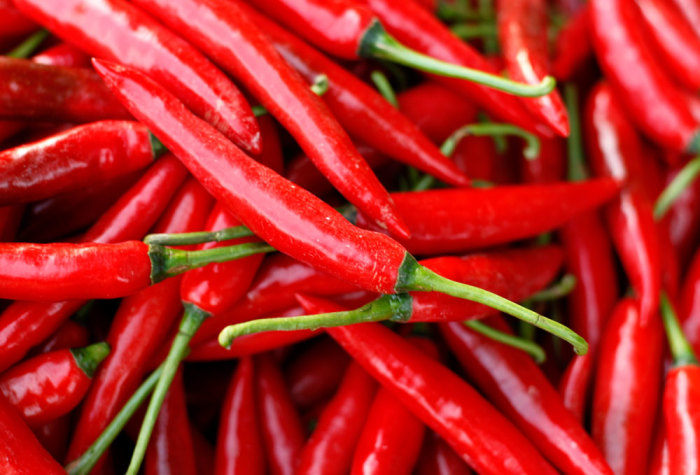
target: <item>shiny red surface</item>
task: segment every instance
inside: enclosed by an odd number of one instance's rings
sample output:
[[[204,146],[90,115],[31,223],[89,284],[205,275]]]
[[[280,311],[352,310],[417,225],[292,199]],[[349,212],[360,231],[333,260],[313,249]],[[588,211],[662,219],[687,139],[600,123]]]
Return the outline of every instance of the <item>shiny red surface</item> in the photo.
[[[696,364],[678,366],[670,370],[666,377],[663,400],[664,426],[668,443],[668,456],[669,470],[670,474],[683,473],[697,473],[700,469],[700,367]]]
[[[473,473],[468,466],[443,439],[432,431],[428,431],[425,438],[415,470],[416,475],[468,475]]]
[[[696,252],[690,265],[681,288],[680,297],[680,302],[678,310],[678,316],[682,326],[684,334],[693,347],[697,355],[700,351],[700,253]]]

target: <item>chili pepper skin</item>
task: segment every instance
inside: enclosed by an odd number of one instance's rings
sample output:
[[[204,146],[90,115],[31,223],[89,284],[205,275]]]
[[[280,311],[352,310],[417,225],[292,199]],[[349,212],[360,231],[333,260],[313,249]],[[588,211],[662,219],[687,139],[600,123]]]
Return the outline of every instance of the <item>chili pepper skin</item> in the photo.
[[[678,260],[684,269],[690,263],[700,232],[700,181],[695,180],[677,198],[662,220],[662,224],[668,231],[669,237]],[[676,175],[679,169],[675,167],[667,172],[665,184],[669,183]]]
[[[443,439],[432,431],[428,431],[415,468],[416,475],[468,475],[472,473],[468,466]]]
[[[14,6],[12,0],[2,0],[0,3],[0,37],[20,36],[32,33],[40,27],[24,15]]]
[[[638,300],[627,298],[619,302],[608,322],[600,344],[594,390],[592,420],[592,434],[594,440],[605,456],[608,463],[616,474],[631,474],[642,473],[646,467],[659,392],[662,368],[663,334],[660,320],[657,315],[644,325]]]
[[[679,316],[684,334],[689,341],[697,354],[700,349],[700,252],[696,251],[685,277],[684,282],[681,288],[679,303]]]
[[[349,134],[385,154],[417,168],[455,186],[466,186],[469,182],[454,164],[446,157],[406,118],[373,89],[326,57],[253,10],[241,5],[248,16],[270,37],[280,55],[310,83],[320,74],[328,76],[329,86],[322,98],[343,127]]]
[[[178,473],[184,475],[197,475],[197,471],[192,440],[190,434],[190,424],[188,419],[182,375],[182,370],[178,370],[172,383],[158,417],[157,423],[154,430],[152,441],[147,451],[144,468],[144,473],[148,475],[154,475],[172,473]]]
[[[666,439],[669,445],[669,473],[696,473],[700,467],[700,447],[697,441],[697,436],[700,425],[700,409],[697,402],[700,397],[700,367],[696,364],[690,365],[686,364],[672,368],[666,377],[663,401],[665,419]]]
[[[118,242],[129,239],[141,238],[153,224],[166,206],[172,195],[185,178],[186,170],[172,157],[163,157],[153,164],[140,180],[116,203],[102,217],[83,237],[87,242]],[[71,314],[79,309],[86,302],[74,300],[50,303],[26,302],[15,302],[3,312],[0,318],[0,372],[22,358],[31,347],[41,342],[60,326]]]
[[[20,205],[16,205],[12,206],[4,206],[0,207],[0,242],[14,241],[24,212],[24,207]]]
[[[534,159],[529,159],[522,155],[519,157],[522,180],[526,183],[551,183],[563,181],[565,175],[566,161],[565,142],[559,138],[552,139],[540,139],[541,148],[539,155]],[[482,137],[482,139],[491,140],[490,138]]]
[[[36,426],[48,422],[69,412],[80,402],[90,386],[92,376],[97,366],[109,353],[109,346],[105,343],[97,343],[86,347],[73,350],[64,349],[39,355],[13,367],[2,374],[0,378],[0,392],[20,413],[29,426]]]
[[[398,240],[413,254],[424,255],[462,252],[504,243],[532,236],[557,228],[583,211],[591,209],[609,200],[617,194],[618,186],[614,181],[607,179],[573,183],[557,183],[542,185],[501,186],[487,189],[447,189],[418,192],[392,193],[392,197],[398,210],[405,218],[411,233],[411,238]],[[359,213],[356,220],[360,227],[375,228]]]
[[[134,122],[103,121],[77,127],[35,143],[23,145],[0,152],[0,204],[12,204],[38,200],[50,197],[64,191],[74,190],[95,181],[104,181],[119,175],[142,168],[151,163],[156,154],[151,145],[149,132],[143,126]]]
[[[80,347],[87,346],[89,342],[89,333],[86,327],[72,320],[66,320],[53,335],[39,346],[36,347],[30,352],[36,355],[64,349],[76,348]]]
[[[240,360],[227,390],[219,428],[219,435],[217,440],[215,474],[220,475],[234,473],[239,474],[261,475],[265,473],[266,465],[259,425],[257,418],[257,408],[255,390],[255,378],[253,362],[250,357],[245,357]]]
[[[109,59],[137,68],[147,73],[178,97],[198,115],[208,121],[233,141],[255,154],[261,150],[259,130],[251,110],[241,93],[220,71],[192,46],[165,28],[128,2],[119,0],[62,0],[49,5],[39,0],[16,0],[15,4],[24,13],[70,43],[77,44],[92,55]]]
[[[32,431],[41,445],[49,452],[54,459],[59,460],[63,460],[66,452],[71,430],[71,414],[69,413],[32,429]]]
[[[317,424],[308,441],[299,455],[299,462],[297,468],[297,473],[318,473],[341,474],[347,473],[351,466],[353,453],[371,406],[377,386],[376,382],[356,363],[351,363],[345,372],[341,386],[320,414]]]
[[[687,20],[696,35],[700,38],[700,7],[695,0],[671,0],[671,4],[672,2],[682,14],[683,18]]]
[[[626,0],[594,0],[590,2],[593,45],[600,65],[632,121],[652,139],[665,147],[678,151],[695,152],[698,148],[698,124],[691,115],[681,95],[671,81],[657,65],[645,43],[642,33],[637,27],[640,19],[634,3]]]
[[[21,119],[51,121],[86,122],[105,119],[127,119],[131,117],[109,92],[93,71],[84,69],[42,65],[26,59],[0,57],[0,82],[3,86],[0,92],[0,118],[17,120]]]
[[[68,43],[60,43],[33,56],[31,60],[39,64],[56,66],[73,67],[90,67],[90,56],[75,46]]]
[[[257,356],[255,362],[256,386],[259,418],[268,466],[269,474],[294,474],[298,462],[298,458],[305,441],[304,432],[299,415],[293,405],[280,370],[269,353]]]
[[[55,475],[65,474],[65,470],[61,467],[41,445],[19,414],[5,398],[0,398],[0,431],[3,435],[3,442],[0,446],[0,471],[4,473],[12,473],[20,475],[30,475],[39,473],[50,475]]]
[[[539,84],[548,75],[548,47],[546,31],[547,19],[547,6],[544,0],[513,1],[508,0],[498,0],[497,5],[497,17],[499,38],[503,56],[509,76],[516,81],[532,84]],[[542,97],[525,100],[524,104],[534,116],[541,120],[561,136],[568,136],[569,132],[568,116],[563,102],[558,92],[554,91]]]
[[[498,343],[469,329],[458,321],[440,325],[442,335],[468,375],[487,396],[492,403],[506,414],[513,423],[517,425],[534,445],[560,470],[566,473],[592,474],[597,473],[613,474],[602,454],[580,424],[562,403],[559,395],[533,361],[523,355],[521,351]],[[502,321],[492,317],[487,323],[503,331],[509,327]]]
[[[424,354],[385,327],[372,323],[330,328],[326,330],[363,368],[386,388],[415,415],[444,438],[470,465],[482,473],[554,473],[554,469],[541,457],[527,439],[471,387],[449,370]],[[305,310],[314,312],[335,311],[338,307],[322,300],[305,298]]]
[[[593,53],[593,49],[590,34],[590,16],[591,14],[589,6],[583,6],[570,18],[559,33],[556,39],[554,56],[551,67],[552,73],[558,80],[567,80],[573,77],[574,73],[577,72]]]
[[[175,3],[164,0],[137,0],[137,4],[150,12],[178,31],[211,56],[230,73],[241,81],[272,114],[290,131],[302,148],[322,172],[346,198],[368,213],[378,223],[398,235],[407,235],[400,217],[394,211],[388,194],[364,160],[356,151],[346,133],[304,81],[283,60],[263,33],[234,2],[219,0],[188,0]]]

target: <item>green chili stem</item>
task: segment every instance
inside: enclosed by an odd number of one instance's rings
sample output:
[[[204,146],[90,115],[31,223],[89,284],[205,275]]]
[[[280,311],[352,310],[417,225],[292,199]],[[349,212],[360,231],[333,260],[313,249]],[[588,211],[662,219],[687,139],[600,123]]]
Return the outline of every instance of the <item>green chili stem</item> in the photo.
[[[576,277],[571,274],[566,274],[557,283],[550,287],[540,291],[528,298],[526,302],[530,303],[556,300],[567,296],[575,288],[577,281]]]
[[[435,185],[436,181],[435,177],[431,175],[425,174],[417,181],[411,189],[413,191],[424,191],[430,189]]]
[[[202,310],[192,304],[185,303],[185,311],[179,327],[178,333],[163,364],[161,373],[146,411],[136,444],[130,463],[127,470],[127,475],[136,475],[140,468],[154,427],[161,407],[171,383],[181,362],[187,354],[189,342],[209,313]]]
[[[458,23],[450,27],[450,31],[460,38],[467,40],[477,38],[484,38],[485,41],[490,40],[497,37],[498,32],[496,26],[492,23]]]
[[[161,375],[163,366],[161,365],[144,381],[91,446],[78,458],[67,464],[65,468],[69,475],[87,475],[101,457],[105,451],[117,436],[153,389]]]
[[[264,106],[257,104],[250,107],[255,117],[260,117],[269,113],[268,112],[267,110]]]
[[[31,35],[20,44],[4,55],[13,58],[26,58],[33,54],[42,42],[48,37],[49,33],[47,29],[41,29]]]
[[[569,117],[570,133],[567,143],[568,159],[568,175],[569,181],[581,181],[586,179],[588,175],[584,161],[579,108],[578,101],[578,92],[576,86],[570,83],[566,83],[564,92],[565,94],[565,101]]]
[[[675,367],[692,364],[697,365],[699,364],[691,345],[685,336],[679,323],[675,312],[670,302],[666,293],[662,292],[660,301],[662,317]]]
[[[543,348],[532,341],[525,339],[503,332],[484,323],[478,320],[470,320],[463,323],[466,327],[488,338],[508,346],[522,350],[532,356],[535,361],[539,364],[543,363],[546,359],[546,354]]]
[[[685,165],[661,193],[657,199],[654,208],[654,216],[656,220],[661,220],[675,201],[685,190],[697,178],[700,173],[700,156],[696,156]]]
[[[364,34],[359,52],[359,56],[388,60],[434,74],[468,80],[489,87],[511,94],[524,97],[540,97],[549,93],[557,86],[554,77],[546,76],[538,85],[532,85],[515,82],[506,78],[482,71],[448,63],[417,52],[406,47],[397,41],[386,32],[379,22],[375,22]]]
[[[384,73],[380,71],[376,70],[371,73],[371,79],[377,89],[380,93],[393,107],[398,108],[398,102],[394,91],[392,86],[390,82]]]
[[[315,93],[315,94],[319,96],[323,96],[328,90],[329,86],[329,81],[328,77],[324,74],[319,74],[314,77],[314,81],[310,86],[311,91]]]
[[[493,4],[492,0],[479,0],[478,4],[478,8],[479,14],[482,18],[488,18],[495,19]],[[499,45],[497,40],[497,36],[488,37],[488,36],[484,38],[484,52],[488,55],[493,55],[497,53],[499,48]]]
[[[105,342],[99,342],[80,348],[74,348],[70,350],[77,364],[89,378],[92,378],[98,365],[109,355],[111,349],[109,344]]]
[[[528,159],[534,159],[538,157],[540,153],[541,145],[539,139],[534,135],[514,125],[505,123],[475,123],[461,127],[451,134],[443,143],[440,148],[442,153],[446,156],[451,156],[460,140],[468,136],[497,136],[514,135],[520,137],[525,140],[526,146],[523,152],[524,156]]]
[[[200,244],[208,242],[220,242],[245,237],[254,236],[254,233],[246,227],[242,225],[209,232],[197,232],[170,234],[160,233],[162,234],[153,234],[147,235],[144,239],[145,244],[169,246],[179,246]]]

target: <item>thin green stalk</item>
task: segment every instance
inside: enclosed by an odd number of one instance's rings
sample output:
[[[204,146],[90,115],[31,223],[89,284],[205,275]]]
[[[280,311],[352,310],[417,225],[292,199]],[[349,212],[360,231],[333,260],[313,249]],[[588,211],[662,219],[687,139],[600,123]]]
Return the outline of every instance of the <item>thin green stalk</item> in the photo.
[[[246,226],[236,226],[215,231],[207,232],[196,232],[172,234],[149,234],[144,239],[144,243],[149,244],[168,246],[177,246],[194,245],[209,242],[219,242],[246,237],[255,236]]]
[[[377,89],[380,93],[393,107],[398,108],[398,103],[396,95],[390,82],[384,73],[380,71],[376,70],[371,73],[371,79]]]
[[[575,288],[577,281],[576,277],[571,274],[565,274],[555,285],[540,291],[528,298],[526,302],[531,303],[556,300],[564,297],[570,294],[573,289]]]
[[[578,103],[578,94],[576,86],[570,83],[566,83],[564,91],[565,95],[565,101],[569,118],[570,134],[567,141],[568,161],[568,175],[569,181],[581,181],[586,179],[588,175],[585,164],[585,160],[583,150],[579,108]]]
[[[41,29],[30,36],[12,50],[4,55],[6,56],[16,58],[27,58],[34,53],[43,41],[48,37],[49,33],[47,29]]]
[[[498,33],[496,26],[492,23],[458,23],[451,26],[450,29],[452,33],[462,39],[467,40],[478,38],[482,38],[491,40],[492,38],[496,38]]]
[[[662,317],[669,344],[670,350],[675,366],[679,366],[691,364],[699,364],[691,345],[685,336],[679,323],[675,312],[670,302],[666,293],[662,292],[660,301]]]
[[[526,146],[523,152],[524,156],[528,159],[534,159],[538,157],[540,153],[541,145],[540,141],[535,135],[524,130],[514,125],[505,123],[475,123],[461,127],[451,134],[443,143],[440,148],[442,153],[446,156],[450,157],[454,152],[459,141],[468,136],[501,136],[514,135],[520,137],[525,140]]]
[[[468,328],[488,338],[508,346],[522,350],[532,356],[536,363],[541,364],[546,360],[546,354],[543,348],[539,345],[528,339],[524,339],[514,335],[500,331],[478,320],[469,320],[462,323]]]
[[[661,220],[679,196],[690,186],[700,173],[700,156],[697,156],[687,163],[661,193],[657,199],[654,208],[654,216],[656,220]]]
[[[495,18],[493,4],[492,0],[479,0],[478,5],[478,9],[479,13],[482,18]],[[499,47],[497,39],[497,35],[492,37],[484,37],[484,52],[488,55],[495,55],[498,51]]]

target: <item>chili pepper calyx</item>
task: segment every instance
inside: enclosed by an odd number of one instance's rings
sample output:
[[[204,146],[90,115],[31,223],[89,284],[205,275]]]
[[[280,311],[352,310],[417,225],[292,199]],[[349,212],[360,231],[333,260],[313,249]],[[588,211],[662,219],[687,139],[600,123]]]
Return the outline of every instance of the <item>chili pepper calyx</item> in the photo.
[[[109,354],[111,350],[110,345],[105,342],[98,342],[82,348],[75,348],[70,350],[77,364],[89,378],[92,378],[98,366]]]

